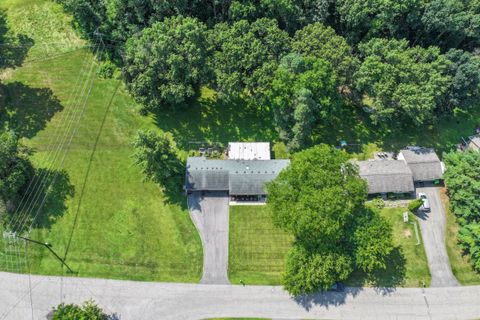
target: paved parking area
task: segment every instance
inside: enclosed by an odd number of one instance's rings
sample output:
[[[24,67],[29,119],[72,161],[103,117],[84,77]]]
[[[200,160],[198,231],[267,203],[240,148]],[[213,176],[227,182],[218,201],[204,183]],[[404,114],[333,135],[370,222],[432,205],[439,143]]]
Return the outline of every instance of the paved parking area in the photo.
[[[207,192],[203,196],[201,192],[194,192],[188,196],[188,205],[191,218],[195,225],[201,237],[203,248],[203,275],[201,281],[204,284],[229,284],[228,275],[228,239],[229,217],[229,197],[227,192]]]
[[[452,272],[447,253],[445,244],[446,216],[445,209],[441,200],[439,188],[431,186],[429,187],[420,187],[416,189],[417,194],[421,192],[426,194],[430,203],[431,208],[431,212],[419,212],[418,214],[420,227],[427,257],[428,262],[431,275],[431,287],[447,287],[458,286],[459,284]]]

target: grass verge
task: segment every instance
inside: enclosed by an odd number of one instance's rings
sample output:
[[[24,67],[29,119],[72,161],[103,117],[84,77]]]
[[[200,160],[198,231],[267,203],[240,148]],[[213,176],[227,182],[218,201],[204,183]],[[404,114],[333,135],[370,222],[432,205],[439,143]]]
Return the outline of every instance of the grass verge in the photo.
[[[409,223],[403,223],[403,213],[407,210],[404,208],[384,208],[380,213],[391,225],[393,229],[393,242],[395,247],[386,270],[377,274],[373,278],[368,278],[363,272],[355,271],[347,282],[348,285],[355,286],[402,287],[420,287],[424,282],[427,287],[431,281],[426,255],[424,249],[418,224],[417,221],[418,235],[421,243],[418,246],[414,225],[410,222],[416,222],[417,218],[413,215],[409,213]]]

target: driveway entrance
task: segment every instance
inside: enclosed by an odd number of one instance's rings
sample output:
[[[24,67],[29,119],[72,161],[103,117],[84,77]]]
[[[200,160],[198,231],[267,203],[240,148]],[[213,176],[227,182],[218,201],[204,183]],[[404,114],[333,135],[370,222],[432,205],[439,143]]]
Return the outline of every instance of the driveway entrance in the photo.
[[[200,283],[209,284],[229,284],[228,275],[228,237],[229,215],[229,197],[227,192],[205,192],[203,195],[202,192],[194,192],[188,196],[188,205],[191,218],[195,225],[200,235],[203,247],[203,275]]]
[[[421,231],[431,275],[431,287],[443,287],[458,286],[459,284],[452,272],[447,253],[445,243],[446,217],[445,209],[441,200],[439,188],[431,186],[432,187],[420,187],[416,189],[416,193],[426,193],[431,207],[431,212],[419,212],[418,214]]]

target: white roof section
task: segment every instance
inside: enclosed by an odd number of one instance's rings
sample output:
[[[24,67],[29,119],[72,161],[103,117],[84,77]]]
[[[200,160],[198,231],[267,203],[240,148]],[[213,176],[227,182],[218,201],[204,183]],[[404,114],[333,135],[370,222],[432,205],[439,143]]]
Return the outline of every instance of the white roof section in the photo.
[[[230,142],[228,145],[228,158],[238,160],[270,160],[270,142]]]

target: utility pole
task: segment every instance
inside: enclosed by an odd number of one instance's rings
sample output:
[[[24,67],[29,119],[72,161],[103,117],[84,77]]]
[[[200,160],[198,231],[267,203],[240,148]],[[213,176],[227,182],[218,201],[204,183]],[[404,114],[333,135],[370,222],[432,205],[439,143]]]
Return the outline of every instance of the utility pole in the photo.
[[[68,268],[69,273],[75,274],[75,273],[66,263],[52,248],[52,245],[49,243],[45,243],[35,240],[20,236],[17,237],[28,242],[34,243],[45,247],[62,263],[62,265],[66,266],[67,270]]]

